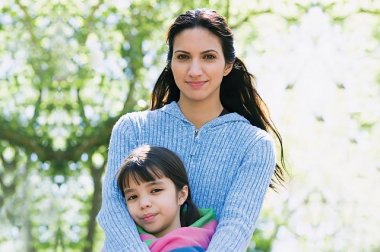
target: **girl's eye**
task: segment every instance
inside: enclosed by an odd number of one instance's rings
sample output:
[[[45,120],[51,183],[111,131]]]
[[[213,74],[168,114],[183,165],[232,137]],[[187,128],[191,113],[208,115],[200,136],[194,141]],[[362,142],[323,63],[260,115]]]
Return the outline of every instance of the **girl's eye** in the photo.
[[[136,195],[132,195],[130,196],[129,196],[125,199],[128,201],[136,199],[138,197]]]
[[[216,58],[215,55],[210,54],[206,54],[205,56],[204,54],[204,59],[209,60],[214,60]]]
[[[157,193],[163,190],[164,189],[154,189],[153,188],[152,193]]]

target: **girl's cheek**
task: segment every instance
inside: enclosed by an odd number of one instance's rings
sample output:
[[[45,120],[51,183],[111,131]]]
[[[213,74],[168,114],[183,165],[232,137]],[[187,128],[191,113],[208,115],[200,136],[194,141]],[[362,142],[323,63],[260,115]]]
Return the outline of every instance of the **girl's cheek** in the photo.
[[[130,214],[134,213],[134,208],[131,204],[127,204],[127,208],[130,213]]]

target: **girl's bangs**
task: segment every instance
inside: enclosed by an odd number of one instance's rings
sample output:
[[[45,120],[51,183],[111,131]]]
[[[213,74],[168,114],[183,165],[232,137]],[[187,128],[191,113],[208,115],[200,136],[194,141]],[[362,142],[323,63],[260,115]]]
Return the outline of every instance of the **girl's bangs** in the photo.
[[[125,175],[124,185],[125,187],[129,187],[129,181],[134,181],[138,186],[142,183],[150,182],[161,178],[165,176],[164,175],[161,170],[154,166],[144,166],[136,164],[126,171],[126,177]]]

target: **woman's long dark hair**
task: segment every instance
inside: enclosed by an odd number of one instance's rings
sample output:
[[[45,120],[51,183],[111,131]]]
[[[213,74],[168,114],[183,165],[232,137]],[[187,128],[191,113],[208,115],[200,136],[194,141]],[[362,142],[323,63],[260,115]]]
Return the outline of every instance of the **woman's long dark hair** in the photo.
[[[126,159],[121,166],[117,174],[117,184],[122,193],[124,198],[124,188],[129,186],[130,179],[134,180],[137,184],[144,182],[148,182],[156,180],[158,178],[167,177],[173,182],[177,190],[178,191],[182,190],[184,186],[188,186],[188,195],[186,201],[181,205],[180,212],[180,222],[182,227],[189,226],[201,217],[197,207],[193,202],[187,174],[183,163],[179,157],[173,152],[166,148],[154,146],[144,145],[132,151],[132,152]]]
[[[233,64],[233,68],[229,74],[223,78],[220,90],[220,99],[224,108],[231,112],[235,112],[246,118],[251,124],[273,134],[278,141],[280,149],[280,158],[281,166],[276,162],[276,168],[270,186],[271,188],[276,189],[275,185],[284,183],[287,172],[284,157],[282,139],[280,134],[271,119],[266,104],[257,92],[255,78],[247,69],[243,62],[235,56],[235,51],[233,42],[233,35],[224,18],[213,10],[201,9],[196,10],[192,10],[180,15],[171,26],[168,31],[167,40],[169,48],[167,59],[167,65],[159,77],[153,89],[151,103],[151,111],[160,108],[173,101],[179,101],[180,96],[180,92],[174,80],[173,73],[171,69],[171,61],[173,54],[173,47],[175,36],[186,29],[198,27],[204,28],[216,35],[220,40],[225,60],[227,64]]]

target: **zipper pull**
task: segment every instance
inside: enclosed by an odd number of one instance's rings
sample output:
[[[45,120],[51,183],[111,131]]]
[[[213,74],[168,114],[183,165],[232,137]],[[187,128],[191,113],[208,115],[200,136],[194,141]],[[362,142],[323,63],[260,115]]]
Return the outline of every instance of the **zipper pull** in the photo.
[[[199,142],[198,136],[199,134],[199,129],[195,129],[194,134],[194,138],[192,142],[192,147],[190,153],[191,156],[194,156],[197,152],[199,144],[198,142]]]

